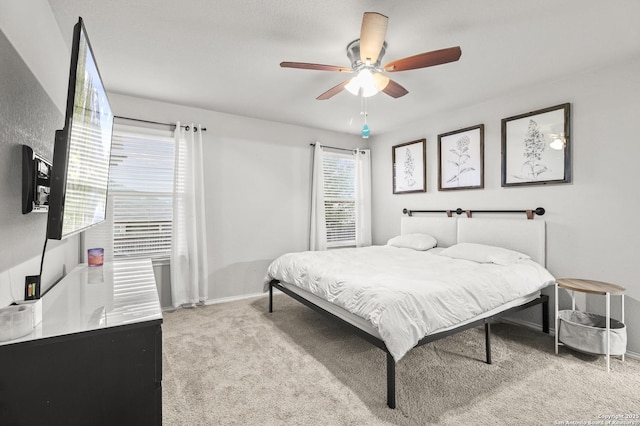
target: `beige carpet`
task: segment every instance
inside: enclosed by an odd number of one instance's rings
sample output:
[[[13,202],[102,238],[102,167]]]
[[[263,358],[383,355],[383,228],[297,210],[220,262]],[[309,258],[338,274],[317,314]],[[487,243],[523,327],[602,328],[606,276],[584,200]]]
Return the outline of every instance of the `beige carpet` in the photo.
[[[274,314],[267,313],[268,298],[264,297],[165,313],[163,329],[163,419],[165,425],[467,425],[552,425],[570,421],[587,424],[611,415],[640,414],[640,363],[633,360],[612,359],[613,372],[606,374],[604,357],[589,356],[561,348],[560,357],[553,354],[553,336],[507,324],[493,325],[493,365],[484,364],[484,335],[482,329],[469,330],[413,350],[397,364],[397,410],[386,408],[385,353],[332,321],[284,295],[274,297]]]

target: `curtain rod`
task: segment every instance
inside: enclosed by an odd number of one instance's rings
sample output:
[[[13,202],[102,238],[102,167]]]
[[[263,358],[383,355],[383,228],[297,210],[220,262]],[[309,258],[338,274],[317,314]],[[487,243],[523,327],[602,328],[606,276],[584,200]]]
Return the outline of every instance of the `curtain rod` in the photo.
[[[172,127],[176,128],[176,124],[164,123],[154,121],[138,119],[129,117],[118,116],[114,116],[114,119],[115,118],[134,121],[146,123]],[[190,126],[188,125],[181,125],[181,127],[188,131],[190,130]],[[207,128],[203,127],[201,127],[201,132],[207,131]],[[194,127],[193,131],[196,132],[198,131],[198,127]]]
[[[348,149],[346,148],[334,147],[320,144],[321,146],[327,148],[332,149],[345,151],[352,152],[361,150],[361,148]],[[315,146],[315,143],[310,143],[310,146]]]

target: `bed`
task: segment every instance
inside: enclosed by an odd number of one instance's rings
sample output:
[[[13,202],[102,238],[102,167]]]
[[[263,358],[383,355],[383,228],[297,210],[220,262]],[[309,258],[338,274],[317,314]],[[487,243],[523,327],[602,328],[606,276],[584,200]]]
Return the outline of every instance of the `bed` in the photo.
[[[541,294],[541,290],[556,281],[545,268],[545,222],[540,220],[410,216],[401,217],[401,234],[386,245],[360,248],[348,248],[316,252],[288,253],[273,261],[265,278],[265,290],[269,291],[269,312],[273,312],[273,290],[277,289],[310,307],[345,324],[357,334],[387,353],[387,406],[396,408],[395,387],[395,366],[413,348],[473,327],[484,326],[485,332],[486,362],[491,364],[490,324],[505,315],[541,304],[543,332],[549,332],[548,296]]]

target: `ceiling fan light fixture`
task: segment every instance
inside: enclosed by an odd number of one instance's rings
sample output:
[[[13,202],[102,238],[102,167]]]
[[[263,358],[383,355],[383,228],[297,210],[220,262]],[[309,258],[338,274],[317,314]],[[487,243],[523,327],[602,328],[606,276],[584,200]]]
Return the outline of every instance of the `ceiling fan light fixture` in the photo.
[[[375,87],[378,92],[382,91],[389,85],[390,79],[380,73],[376,73],[374,74],[373,75],[373,79]]]
[[[354,77],[343,87],[352,94],[356,96],[360,95],[359,94],[360,86],[358,82],[356,77]]]
[[[374,76],[369,69],[365,68],[358,72],[357,76],[351,79],[349,83],[345,85],[345,89],[351,93],[356,96],[360,95],[364,97],[370,97],[376,94],[380,91],[377,86]]]

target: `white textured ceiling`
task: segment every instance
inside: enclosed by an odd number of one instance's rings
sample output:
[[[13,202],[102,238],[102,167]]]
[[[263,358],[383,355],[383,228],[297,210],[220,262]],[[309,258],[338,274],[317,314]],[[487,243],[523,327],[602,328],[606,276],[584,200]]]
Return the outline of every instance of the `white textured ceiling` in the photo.
[[[348,43],[358,38],[363,12],[373,11],[388,15],[387,50],[383,63],[423,52],[460,45],[463,51],[459,62],[423,69],[393,73],[392,78],[409,90],[409,94],[396,100],[380,93],[368,100],[369,121],[373,134],[388,132],[407,122],[437,111],[450,110],[543,82],[591,69],[618,64],[640,55],[640,0],[400,0],[394,1],[326,0],[48,0],[65,40],[70,44],[73,25],[79,16],[83,17],[107,91],[222,112],[356,134],[362,126],[359,98],[345,91],[328,100],[318,101],[315,97],[349,77],[341,73],[279,68],[281,60],[350,66],[345,50]]]

